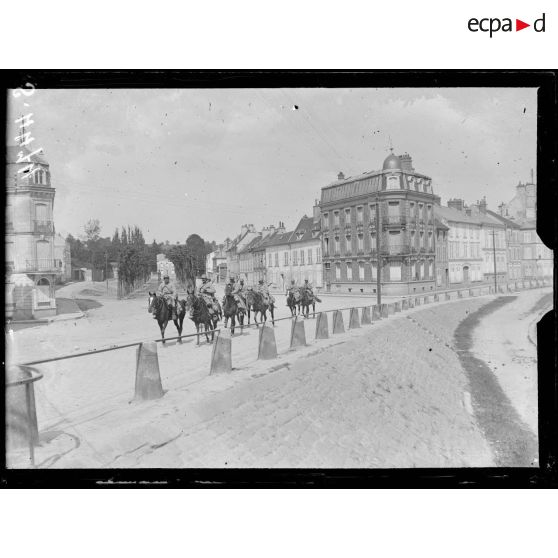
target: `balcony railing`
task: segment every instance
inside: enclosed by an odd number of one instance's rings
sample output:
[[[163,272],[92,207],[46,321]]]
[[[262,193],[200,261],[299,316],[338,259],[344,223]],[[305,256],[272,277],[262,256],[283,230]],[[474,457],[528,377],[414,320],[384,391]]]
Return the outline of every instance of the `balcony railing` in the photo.
[[[52,221],[44,220],[33,220],[33,229],[35,233],[46,234],[52,234],[54,231],[54,226]]]
[[[386,217],[386,224],[391,225],[396,225],[405,224],[406,222],[406,216],[402,215],[391,215]]]
[[[52,259],[40,258],[38,259],[26,260],[26,272],[52,272],[61,271],[61,261]]]
[[[391,255],[395,255],[406,254],[410,253],[410,245],[405,243],[400,244],[391,244],[388,246],[382,248],[382,252]]]

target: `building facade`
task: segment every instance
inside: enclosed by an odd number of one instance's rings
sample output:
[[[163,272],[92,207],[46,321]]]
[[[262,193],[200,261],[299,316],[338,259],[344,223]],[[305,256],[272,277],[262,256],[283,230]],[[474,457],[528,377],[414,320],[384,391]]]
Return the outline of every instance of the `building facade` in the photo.
[[[519,228],[518,234],[521,251],[521,273],[522,279],[535,280],[552,280],[553,274],[553,252],[545,245],[537,234],[536,225],[536,200],[537,188],[531,172],[531,182],[524,184],[520,182],[516,187],[515,196],[507,203],[502,203],[499,207],[499,215],[517,224]]]
[[[479,221],[470,214],[466,212],[463,200],[448,200],[448,207],[438,206],[435,209],[437,219],[448,228],[447,235],[447,287],[454,287],[458,285],[466,285],[483,281],[483,256],[481,248],[481,227]]]
[[[265,253],[267,282],[272,284],[273,289],[281,291],[285,291],[286,287],[290,282],[289,278],[290,270],[290,241],[293,231],[286,231],[284,223],[280,222],[279,226],[273,235],[269,237],[265,244]]]
[[[289,269],[286,276],[288,286],[293,278],[297,285],[302,285],[306,278],[312,286],[320,290],[323,286],[323,268],[321,256],[321,252],[322,244],[320,234],[321,225],[319,207],[317,204],[314,209],[314,213],[313,217],[303,216],[292,233],[289,246]]]
[[[32,152],[23,145],[7,147],[6,172],[7,194],[5,247],[6,253],[7,288],[10,292],[13,319],[28,319],[49,317],[56,314],[55,283],[62,273],[63,261],[55,257],[55,230],[53,217],[55,190],[52,185],[49,164],[41,152]]]
[[[381,171],[370,172],[354,177],[346,178],[340,172],[337,181],[323,188],[321,195],[321,215],[323,272],[326,291],[375,293],[378,265],[383,293],[387,295],[401,295],[430,291],[435,288],[435,241],[434,206],[439,203],[439,197],[433,194],[431,178],[414,170],[411,158],[408,154],[397,156],[392,153],[385,160]]]
[[[253,224],[246,224],[241,227],[241,231],[239,235],[233,239],[227,249],[226,248],[227,269],[229,276],[237,278],[240,273],[240,253],[248,243],[249,243],[258,235]]]

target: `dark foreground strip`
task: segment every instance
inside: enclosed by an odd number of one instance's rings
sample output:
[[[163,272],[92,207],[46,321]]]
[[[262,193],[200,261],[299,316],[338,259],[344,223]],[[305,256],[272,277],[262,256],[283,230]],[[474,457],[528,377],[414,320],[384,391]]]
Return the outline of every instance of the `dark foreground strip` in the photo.
[[[496,377],[485,362],[475,357],[471,352],[473,343],[472,338],[473,331],[483,317],[495,311],[504,305],[515,300],[514,296],[497,298],[471,314],[460,323],[454,334],[454,341],[460,361],[468,376],[473,408],[479,425],[492,448],[497,466],[510,467],[529,467],[536,466],[535,458],[538,458],[538,446],[537,437],[524,423],[500,385]]]

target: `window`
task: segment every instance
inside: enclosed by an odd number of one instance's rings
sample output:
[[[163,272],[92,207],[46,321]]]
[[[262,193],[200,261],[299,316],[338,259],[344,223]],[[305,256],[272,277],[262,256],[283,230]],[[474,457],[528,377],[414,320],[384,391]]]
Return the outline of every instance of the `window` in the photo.
[[[352,252],[352,248],[351,237],[350,235],[346,235],[345,238],[345,250],[347,254],[350,254]]]
[[[418,218],[421,220],[425,219],[424,218],[424,213],[423,215],[424,208],[424,204],[420,203],[418,205]]]
[[[409,207],[410,215],[411,219],[414,219],[415,217],[415,204],[414,202],[410,202]]]
[[[434,263],[432,260],[430,263],[429,276],[429,278],[432,279],[434,278]]]
[[[391,263],[389,267],[390,279],[390,281],[400,281],[401,279],[401,264],[397,263]]]
[[[329,215],[328,213],[324,213],[323,216],[323,225],[324,229],[327,229],[329,226]]]
[[[352,281],[353,280],[352,267],[352,263],[350,262],[346,262],[346,267],[347,279],[348,281]]]
[[[329,238],[325,237],[327,238],[324,238],[324,254],[327,256],[329,256]]]
[[[300,250],[300,265],[304,265],[304,250]]]
[[[336,280],[340,280],[341,276],[341,267],[339,262],[336,262],[335,265],[335,276]]]
[[[351,221],[351,210],[350,208],[346,208],[345,211],[345,218],[344,216],[345,221],[345,225],[350,225]]]
[[[335,211],[334,214],[334,226],[339,226],[339,211]]]
[[[308,258],[308,264],[311,265],[312,263],[312,250],[313,249],[309,248],[307,254]]]
[[[371,263],[371,278],[372,280],[376,280],[377,278],[377,273],[376,275],[377,270],[377,266],[375,263]]]
[[[278,267],[279,265],[279,255],[277,251],[275,254],[275,266]]]
[[[387,179],[387,184],[386,189],[389,190],[396,190],[400,189],[400,178],[397,176],[389,176]]]
[[[287,266],[289,265],[289,256],[288,252],[284,252],[284,265]]]
[[[370,235],[370,247],[371,251],[376,251],[377,247],[377,245],[376,234],[372,233]]]
[[[424,248],[424,232],[421,231],[420,234],[420,248]]]
[[[410,240],[411,246],[412,248],[416,248],[416,231],[412,230],[410,234]]]
[[[363,236],[362,234],[358,234],[357,238],[358,240],[358,251],[361,252],[364,250],[364,245]]]
[[[292,265],[296,266],[297,265],[298,265],[297,251],[295,249],[292,254]]]
[[[428,248],[429,250],[433,250],[433,239],[432,232],[428,232]]]
[[[316,250],[316,262],[319,263],[321,262],[321,256],[320,249],[319,246]]]
[[[363,221],[363,208],[364,207],[360,206],[358,207],[357,208],[357,223],[362,223]]]
[[[359,279],[360,281],[364,281],[365,278],[364,263],[360,262],[358,265],[359,269]]]
[[[335,254],[339,254],[340,252],[340,241],[339,237],[335,237],[334,240],[334,250]]]
[[[376,204],[374,203],[370,204],[369,203],[370,220],[371,222],[375,222],[376,218]]]
[[[389,222],[398,222],[399,220],[400,211],[399,202],[397,201],[393,202],[392,201],[388,202],[388,218]]]

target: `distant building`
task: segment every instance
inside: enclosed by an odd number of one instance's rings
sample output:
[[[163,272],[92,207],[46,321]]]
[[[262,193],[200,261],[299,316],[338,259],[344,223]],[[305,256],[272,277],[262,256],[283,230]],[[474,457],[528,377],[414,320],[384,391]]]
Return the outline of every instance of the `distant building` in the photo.
[[[236,279],[240,274],[240,253],[246,245],[252,241],[258,235],[253,224],[246,224],[241,227],[241,231],[239,235],[233,239],[229,246],[225,251],[227,260],[227,268],[228,274]]]
[[[503,224],[505,233],[505,241],[507,253],[506,257],[507,263],[507,275],[509,280],[517,280],[522,279],[523,275],[522,268],[522,235],[521,228],[519,224],[490,210],[486,210],[488,214],[497,219]]]
[[[267,275],[267,282],[272,284],[273,288],[281,291],[285,290],[285,285],[290,283],[290,240],[292,235],[292,231],[286,231],[284,223],[280,222],[278,227],[272,236],[269,237],[265,244],[265,255]]]
[[[382,169],[347,178],[340,172],[336,181],[322,188],[321,198],[322,232],[323,245],[322,252],[325,284],[327,291],[376,293],[376,271],[380,260],[382,292],[387,295],[399,295],[433,290],[435,286],[435,244],[434,207],[441,199],[433,194],[431,178],[414,170],[411,157],[407,154],[398,157],[392,153],[384,160]],[[377,204],[380,218],[377,222]],[[377,243],[379,235],[379,254]]]
[[[157,270],[159,281],[166,275],[168,275],[170,280],[174,282],[176,279],[174,264],[169,260],[167,258],[165,254],[157,254]]]
[[[542,241],[536,231],[536,197],[537,189],[531,173],[531,182],[524,184],[520,182],[516,187],[516,192],[513,198],[507,203],[502,203],[498,209],[501,216],[519,225],[519,238],[521,246],[521,274],[523,279],[553,279],[553,252]]]
[[[57,259],[55,255],[55,230],[53,218],[53,210],[55,191],[51,183],[50,166],[41,151],[37,153],[22,145],[7,147],[6,172],[7,187],[6,228],[6,269],[8,273],[7,284],[11,292],[13,319],[28,319],[48,317],[56,314],[55,290],[54,286],[56,281],[62,274],[63,258]]]
[[[226,282],[227,277],[227,273],[226,244],[224,244],[219,246],[216,250],[210,253],[206,256],[206,273],[208,277],[218,283]]]
[[[62,282],[70,281],[72,277],[70,245],[60,234],[56,234],[54,238],[54,247],[55,265],[60,266],[60,271],[61,273],[60,278]]]

